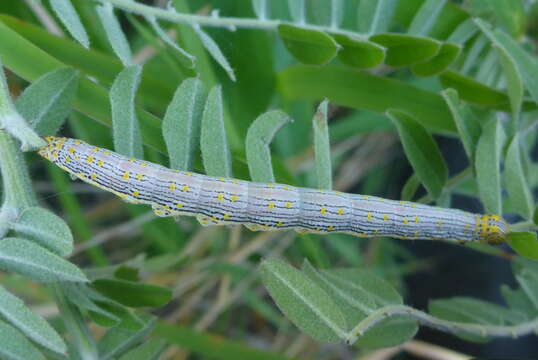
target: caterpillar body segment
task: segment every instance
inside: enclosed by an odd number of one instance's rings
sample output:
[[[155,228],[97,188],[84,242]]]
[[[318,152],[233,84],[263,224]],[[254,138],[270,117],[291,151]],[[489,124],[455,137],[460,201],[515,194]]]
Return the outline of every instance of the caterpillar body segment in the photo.
[[[318,233],[343,232],[363,237],[384,236],[411,239],[443,239],[461,242],[478,241],[496,244],[504,242],[509,226],[499,216],[475,214],[455,209],[447,209],[415,203],[390,200],[371,196],[296,187],[282,184],[266,184],[226,178],[217,178],[194,173],[169,169],[160,165],[136,159],[130,159],[111,151],[90,145],[80,140],[56,137],[45,137],[48,145],[40,149],[38,153],[75,177],[112,193],[131,203],[148,204],[158,216],[195,216],[202,225],[242,224],[253,230],[267,231],[285,229],[292,229],[302,233],[307,232]]]

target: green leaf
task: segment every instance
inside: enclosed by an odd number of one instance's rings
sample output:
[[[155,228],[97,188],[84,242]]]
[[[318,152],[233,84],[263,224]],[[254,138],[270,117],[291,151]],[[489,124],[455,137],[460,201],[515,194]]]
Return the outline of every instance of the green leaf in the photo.
[[[192,55],[179,46],[178,43],[171,39],[167,33],[162,29],[155,17],[149,17],[145,17],[156,33],[160,38],[163,41],[175,50],[179,54],[178,58],[182,65],[188,68],[194,68],[196,64],[196,57]]]
[[[106,298],[97,293],[92,289],[88,288],[86,284],[74,283],[62,283],[61,286],[67,300],[71,303],[79,308],[87,311],[91,319],[95,321],[98,325],[108,327],[117,325],[120,323],[121,319],[113,313],[104,309],[95,303],[94,301],[96,297],[106,300]],[[89,294],[93,294],[92,298],[90,298]]]
[[[0,268],[12,272],[18,273],[33,280],[40,282],[49,282],[66,281],[83,282],[87,281],[85,275],[75,265],[32,242],[21,238],[5,238],[0,241]]]
[[[524,94],[523,81],[520,70],[519,70],[514,56],[505,45],[506,45],[497,34],[492,31],[487,23],[479,19],[475,19],[475,22],[478,26],[491,41],[499,57],[507,83],[507,88],[511,106],[514,122],[518,119]]]
[[[222,91],[220,86],[216,86],[209,92],[202,116],[201,137],[201,149],[203,162],[207,175],[214,176],[232,177],[231,161],[231,157],[224,125],[224,117],[223,108]]]
[[[78,72],[71,68],[60,68],[45,74],[39,78],[26,88],[22,94],[17,98],[16,105],[17,109],[22,116],[34,129],[40,136],[55,135],[64,122],[71,110],[71,105],[75,97],[78,84]]]
[[[112,112],[113,131],[114,145],[115,151],[126,156],[141,159],[143,158],[142,140],[135,108],[135,98],[139,83],[142,70],[142,66],[138,65],[134,65],[126,68],[118,74],[110,90],[110,100]]]
[[[317,340],[330,343],[338,342],[345,338],[346,321],[342,313],[326,292],[299,271],[281,261],[274,259],[269,259],[262,262],[260,266],[263,283],[282,312],[298,327],[307,334]]]
[[[407,83],[347,68],[334,66],[315,67],[302,65],[287,68],[278,75],[280,93],[289,100],[304,99],[321,100],[326,97],[334,104],[381,113],[385,113],[389,108],[397,108],[408,113],[424,126],[435,131],[446,133],[455,133],[456,129],[448,108],[442,97],[437,93],[412,86]]]
[[[163,134],[167,147],[170,160],[170,167],[174,169],[183,170],[190,170],[192,166],[192,158],[196,149],[199,145],[202,116],[204,104],[207,97],[207,93],[201,80],[197,78],[191,78],[183,81],[177,90],[167,110],[163,120],[162,128]]]
[[[459,135],[468,158],[472,164],[474,164],[474,160],[476,148],[481,132],[480,124],[468,106],[460,101],[457,90],[449,88],[441,92],[441,94],[445,100],[451,112],[457,127]]]
[[[154,328],[156,323],[156,317],[152,317],[144,323],[143,327],[137,330],[132,330],[116,327],[109,329],[105,335],[101,339],[98,344],[100,359],[105,360],[114,359],[128,351],[145,338]]]
[[[162,340],[151,340],[144,343],[131,350],[119,358],[119,360],[158,360],[161,353],[165,350],[166,346],[166,341]]]
[[[289,9],[290,14],[295,23],[305,24],[306,15],[305,0],[298,0],[294,1],[287,1]]]
[[[407,201],[411,201],[414,197],[420,185],[420,181],[417,176],[416,174],[412,174],[408,179],[404,185],[402,189],[401,196],[401,200]]]
[[[441,48],[441,43],[431,38],[420,37],[394,33],[388,33],[384,34],[374,35],[368,39],[386,48],[386,53],[385,64],[396,67],[407,66],[425,61],[432,58],[438,54]]]
[[[126,306],[133,307],[143,307],[147,306],[152,307],[156,307],[164,305],[170,301],[172,294],[171,290],[165,287],[147,284],[124,280],[112,279],[98,279],[92,282],[92,287],[94,288],[102,294]]]
[[[289,52],[302,63],[314,65],[323,65],[327,63],[335,57],[338,51],[339,46],[332,37],[323,32],[285,24],[278,25],[278,31],[280,36]]]
[[[314,139],[315,161],[316,167],[317,187],[321,189],[332,190],[332,168],[331,151],[329,138],[328,115],[328,108],[329,102],[325,99],[320,104],[313,118]]]
[[[61,256],[67,256],[73,251],[73,236],[68,226],[63,220],[53,213],[40,207],[31,207],[24,210],[17,220],[11,224],[11,229],[15,231],[22,237],[27,238],[48,249]]]
[[[59,354],[65,354],[67,350],[65,343],[57,333],[44,319],[28,309],[22,300],[16,297],[0,286],[0,314],[4,320],[8,322],[33,341],[47,349]]]
[[[432,136],[417,122],[412,117],[405,113],[398,110],[388,110],[387,114],[395,124],[399,134],[405,152],[417,176],[430,194],[433,199],[437,199],[441,194],[447,180],[448,174],[448,169],[440,151]]]
[[[533,213],[533,219],[532,217],[534,224],[538,224],[538,206],[536,206]]]
[[[77,13],[70,0],[49,0],[51,6],[57,17],[63,24],[67,29],[72,36],[82,45],[86,48],[89,48],[90,44],[88,36],[77,14]]]
[[[385,56],[385,51],[384,47],[372,42],[359,38],[354,38],[343,34],[331,33],[332,38],[342,47],[338,53],[338,57],[344,64],[362,69],[367,69],[375,67],[383,63]]]
[[[527,21],[526,7],[522,0],[491,0],[492,9],[500,26],[509,33],[512,37],[517,38],[521,36],[525,31],[528,20]]]
[[[457,59],[461,52],[461,47],[457,45],[449,43],[443,43],[437,55],[430,59],[425,62],[414,65],[412,68],[413,73],[418,76],[432,76],[441,73]]]
[[[515,210],[526,219],[530,219],[533,214],[534,204],[532,194],[528,185],[523,167],[520,149],[519,136],[516,134],[510,143],[506,154],[504,174],[510,202]]]
[[[530,232],[512,232],[508,234],[507,241],[515,252],[524,257],[535,260],[538,260],[538,241],[536,233]]]
[[[408,29],[408,34],[417,35],[427,36],[431,31],[443,9],[446,4],[447,0],[426,0],[421,6],[419,10],[414,17],[413,20]]]
[[[193,29],[199,37],[201,41],[205,48],[208,52],[213,58],[226,72],[232,81],[236,81],[236,77],[234,71],[226,58],[215,41],[206,33],[202,30],[198,24],[192,24]]]
[[[115,15],[113,6],[109,3],[103,3],[95,7],[97,14],[106,33],[107,38],[115,53],[122,62],[124,66],[128,67],[132,65],[132,55],[129,43]]]
[[[395,316],[383,320],[374,327],[370,329],[355,342],[354,345],[361,349],[370,350],[395,346],[411,340],[416,334],[419,328],[417,322],[400,316]]]
[[[447,42],[454,43],[459,45],[463,45],[477,33],[478,29],[474,22],[472,18],[469,18],[459,24],[446,40]]]
[[[398,2],[397,0],[372,0],[370,1],[360,1],[358,11],[358,29],[360,33],[375,34],[388,31],[393,16],[396,10]]]
[[[36,360],[45,360],[45,358],[30,341],[27,340],[18,330],[2,321],[0,321],[0,358],[7,360],[25,360],[29,359]]]
[[[273,110],[260,115],[251,125],[248,130],[245,142],[246,144],[246,156],[251,180],[257,182],[274,183],[275,181],[271,160],[271,154],[269,146],[276,133],[287,123],[292,119],[285,113],[279,110]]]
[[[480,198],[484,205],[486,212],[493,214],[501,215],[502,211],[501,187],[500,180],[500,171],[501,153],[505,140],[505,136],[504,131],[500,123],[497,119],[492,119],[485,125],[477,146],[475,160],[475,166]]]
[[[246,346],[244,342],[235,342],[227,338],[208,333],[196,331],[190,327],[174,325],[169,323],[159,322],[153,334],[155,336],[166,340],[171,343],[200,355],[198,358],[226,360],[232,359],[251,360],[290,360],[285,356],[277,353]]]

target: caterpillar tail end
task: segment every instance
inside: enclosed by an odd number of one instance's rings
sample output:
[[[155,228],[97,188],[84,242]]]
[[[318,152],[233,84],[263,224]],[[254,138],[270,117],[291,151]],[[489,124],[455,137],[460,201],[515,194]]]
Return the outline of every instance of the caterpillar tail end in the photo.
[[[38,150],[37,153],[44,158],[52,161],[55,157],[59,156],[57,154],[58,149],[66,140],[66,138],[61,137],[48,136],[44,137],[45,142],[48,144]]]
[[[476,229],[479,241],[493,245],[499,245],[506,242],[506,239],[509,232],[509,227],[505,220],[500,217],[496,215],[482,215],[477,218]]]

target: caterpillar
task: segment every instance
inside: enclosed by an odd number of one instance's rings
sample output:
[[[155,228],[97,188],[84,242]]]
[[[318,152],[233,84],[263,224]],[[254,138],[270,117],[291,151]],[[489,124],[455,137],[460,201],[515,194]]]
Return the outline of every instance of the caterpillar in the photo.
[[[292,229],[300,233],[322,233],[339,232],[364,237],[384,236],[408,239],[441,239],[461,242],[477,241],[495,244],[504,242],[509,226],[500,216],[476,214],[455,209],[448,209],[410,202],[390,200],[372,196],[296,187],[282,184],[266,184],[227,178],[217,178],[189,172],[169,169],[160,165],[127,157],[111,151],[90,145],[80,140],[50,136],[45,138],[47,145],[37,151],[41,156],[55,164],[76,178],[115,194],[130,203],[149,204],[157,216],[196,216],[201,225],[242,224],[252,230],[270,231],[284,229]]]

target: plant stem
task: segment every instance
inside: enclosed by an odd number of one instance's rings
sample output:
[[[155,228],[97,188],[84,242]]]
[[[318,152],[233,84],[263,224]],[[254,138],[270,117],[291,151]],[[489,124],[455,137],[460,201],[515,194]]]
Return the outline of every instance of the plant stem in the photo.
[[[352,344],[369,329],[387,318],[395,316],[401,316],[413,319],[423,325],[449,333],[458,335],[463,333],[485,337],[517,337],[538,331],[538,319],[512,326],[483,325],[458,322],[454,322],[434,317],[424,312],[405,305],[395,305],[384,307],[374,312],[364,319],[353,329],[348,334],[346,341],[347,344]]]
[[[50,287],[53,290],[57,305],[61,314],[68,333],[72,338],[79,356],[80,360],[98,360],[99,358],[98,351],[90,333],[79,310],[68,302],[59,284],[55,284]]]

